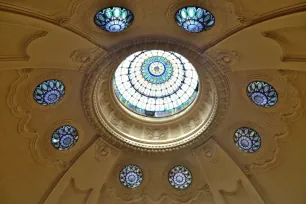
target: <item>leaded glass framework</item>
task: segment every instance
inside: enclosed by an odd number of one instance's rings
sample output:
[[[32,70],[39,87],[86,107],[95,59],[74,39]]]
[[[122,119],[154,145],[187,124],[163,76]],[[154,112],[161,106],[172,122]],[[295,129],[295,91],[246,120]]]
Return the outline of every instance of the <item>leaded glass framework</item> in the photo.
[[[250,83],[249,84],[247,88],[247,94],[253,103],[259,106],[267,107],[271,107],[277,104],[278,100],[278,95],[276,90],[269,84],[265,82],[261,81],[254,81]]]
[[[252,153],[258,151],[261,145],[261,138],[260,136],[254,129],[246,127],[242,127],[242,128],[237,129],[234,135],[234,141],[237,147],[241,150],[248,153]]]
[[[178,25],[188,32],[197,33],[201,32],[205,30],[208,30],[214,26],[215,20],[214,16],[210,12],[203,8],[197,7],[185,7],[179,10],[178,10],[175,16],[176,21]]]
[[[115,72],[113,83],[116,96],[123,105],[130,110],[140,115],[145,116],[158,118],[170,116],[180,112],[187,108],[197,97],[199,89],[199,82],[198,75],[194,67],[186,58],[179,54],[171,51],[155,50],[143,50],[135,53],[126,58],[119,66]]]
[[[48,80],[41,83],[35,88],[33,95],[34,99],[38,104],[46,106],[49,105],[53,105],[57,103],[62,99],[65,94],[65,88],[64,83],[58,80],[54,79],[52,80]]]
[[[169,172],[168,178],[170,185],[177,189],[183,190],[190,186],[192,182],[192,175],[189,169],[183,166],[179,165],[172,168]]]
[[[133,13],[129,10],[125,8],[121,7],[110,7],[102,10],[97,13],[94,20],[95,24],[101,28],[101,29],[106,31],[109,32],[120,32],[128,28],[133,22],[134,18]]]
[[[120,181],[122,185],[128,188],[137,188],[142,182],[143,178],[143,174],[141,168],[136,165],[131,165],[133,164],[129,165],[128,165],[123,168],[122,169],[119,176],[120,177]]]
[[[67,150],[71,148],[77,143],[78,139],[78,132],[76,128],[72,126],[68,125],[66,125],[58,128],[53,134],[51,140],[52,145],[58,150]]]

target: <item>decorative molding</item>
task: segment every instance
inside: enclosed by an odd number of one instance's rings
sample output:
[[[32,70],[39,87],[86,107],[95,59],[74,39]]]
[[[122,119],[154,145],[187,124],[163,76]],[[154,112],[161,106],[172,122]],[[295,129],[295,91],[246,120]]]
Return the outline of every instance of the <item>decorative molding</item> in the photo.
[[[118,196],[112,188],[104,188],[101,192],[101,196],[106,195],[111,195],[111,199],[115,199],[120,203],[128,204],[137,203],[168,203],[179,204],[183,202],[180,200],[184,200],[183,203],[186,204],[191,204],[199,201],[203,201],[203,199],[210,201],[213,204],[213,197],[207,184],[204,184],[203,187],[198,190],[194,196],[189,196],[189,198],[188,199],[184,199],[180,196],[178,201],[178,197],[173,198],[172,196],[167,193],[162,193],[156,201],[156,199],[152,199],[147,193],[143,193],[138,197],[131,196],[131,198],[129,199],[125,199],[120,196]]]
[[[20,15],[23,15],[32,18],[47,22],[60,27],[69,31],[87,40],[104,50],[107,48],[103,48],[100,44],[97,39],[95,39],[87,33],[78,28],[73,26],[69,24],[70,18],[66,16],[67,17],[63,16],[58,18],[57,19],[52,16],[37,12],[34,11],[26,8],[17,6],[2,2],[0,2],[0,11],[3,11]],[[75,3],[79,4],[81,1],[85,1],[83,0],[79,0]],[[71,8],[74,7],[78,7],[76,6],[70,6]]]
[[[281,141],[286,140],[290,137],[294,137],[294,132],[289,125],[293,121],[299,120],[303,115],[306,109],[304,102],[304,93],[300,90],[298,88],[294,83],[295,79],[297,76],[297,72],[289,71],[279,70],[280,75],[280,79],[284,81],[288,87],[287,96],[289,107],[286,108],[285,111],[280,114],[280,118],[282,122],[283,127],[284,130],[274,134],[273,139],[276,143],[276,147],[273,151],[272,155],[264,160],[253,162],[249,167],[252,169],[259,171],[267,171],[275,167],[280,163],[279,156],[282,151],[281,148]]]
[[[71,178],[69,184],[63,192],[59,199],[59,203],[66,203],[67,201],[67,199],[74,199],[74,195],[79,195],[78,198],[79,203],[82,204],[87,204],[88,199],[89,201],[90,194],[91,194],[93,189],[90,189],[84,190],[77,187],[76,182],[74,178]],[[81,196],[83,197],[81,201],[79,196]],[[70,201],[72,200],[68,200],[68,203],[72,202]]]
[[[249,11],[248,11],[244,8],[239,0],[226,0],[227,3],[230,9],[230,12],[237,17],[237,18],[242,26],[246,26],[252,23],[252,18],[253,20],[256,16],[253,12]]]
[[[100,48],[96,47],[95,48],[83,50],[76,50],[72,53],[70,57],[73,62],[77,64],[78,68],[78,71],[82,72],[86,72],[86,71],[93,63],[96,60],[105,54],[105,51]]]
[[[217,63],[224,73],[232,72],[232,70],[233,66],[240,62],[240,54],[237,54],[239,53],[235,51],[216,49],[211,49],[204,53],[209,57],[213,60],[213,61]]]
[[[263,22],[267,21],[284,16],[290,15],[294,13],[305,12],[306,10],[306,3],[301,3],[299,4],[298,4],[281,9],[262,15],[257,18],[255,18],[250,21],[250,19],[243,19],[243,18],[240,20],[242,24],[241,26],[236,27],[220,36],[215,40],[209,43],[202,48],[203,52],[211,48],[216,45],[222,41],[239,32],[245,29]],[[238,0],[227,0],[232,2]]]
[[[47,139],[45,141],[41,139],[51,135],[47,134],[44,136],[40,135],[36,130],[33,130],[28,127],[29,122],[32,120],[32,115],[30,111],[25,109],[19,105],[16,101],[19,91],[21,85],[25,83],[26,80],[30,78],[30,74],[35,70],[31,69],[21,69],[17,71],[19,76],[11,86],[9,92],[7,99],[7,103],[9,108],[10,108],[11,112],[15,117],[19,119],[18,126],[18,131],[20,135],[29,139],[30,140],[29,145],[30,151],[33,158],[36,163],[49,167],[56,167],[59,172],[65,171],[71,165],[67,160],[53,154],[50,157],[50,151],[55,149],[50,148],[50,143],[47,144],[43,142],[49,141],[51,140]],[[57,122],[51,126],[47,132],[51,133],[55,127],[57,127],[61,124],[68,124],[73,123],[69,120]],[[82,130],[79,126],[78,130],[79,134],[83,134]]]
[[[30,57],[27,52],[28,46],[34,41],[39,38],[46,36],[48,33],[47,31],[37,30],[36,28],[36,32],[28,36],[24,37],[24,40],[21,42],[23,50],[24,55],[8,56],[4,55],[0,56],[0,61],[27,61],[31,58]],[[13,24],[5,22],[6,23],[0,22],[0,25],[15,26],[23,27],[25,25],[17,24]]]
[[[101,158],[107,156],[109,153],[110,155],[111,150],[108,144],[106,143],[105,142],[102,138],[99,138],[95,143],[95,159],[99,161],[101,161]]]
[[[223,190],[219,190],[219,192],[222,194],[220,195],[227,196],[233,196],[238,194],[243,188],[242,182],[240,179],[237,181],[236,188],[230,191]]]
[[[292,38],[288,40],[289,36],[284,36],[281,32],[288,33],[294,30],[297,30],[302,33],[303,32],[304,33],[303,37],[306,33],[306,26],[304,25],[305,26],[296,27],[292,27],[282,28],[278,30],[263,32],[262,35],[267,38],[273,40],[279,44],[282,49],[283,53],[283,54],[280,59],[284,62],[306,62],[306,52],[303,54],[296,54],[299,52],[291,50],[291,53],[288,47],[293,44],[296,45],[292,47],[297,47],[297,44],[303,43],[299,40],[294,40],[295,36],[290,36]]]
[[[120,147],[126,146],[130,149],[146,151],[167,151],[184,147],[195,142],[197,137],[205,140],[210,136],[207,134],[219,125],[225,116],[227,109],[229,100],[228,83],[226,77],[219,67],[193,47],[168,40],[158,39],[147,39],[145,40],[133,41],[126,44],[122,44],[118,47],[113,49],[106,55],[97,60],[87,72],[87,77],[83,91],[83,102],[85,111],[90,122],[106,140]],[[203,85],[203,89],[200,93],[199,98],[186,114],[175,118],[176,122],[160,121],[157,126],[153,124],[149,124],[141,119],[126,112],[125,108],[120,108],[112,93],[112,85],[111,80],[114,70],[125,57],[132,53],[144,49],[164,49],[176,51],[184,55],[197,67],[205,65],[206,69],[197,69],[200,74],[201,86]],[[154,129],[159,129],[163,130],[167,127],[168,137],[175,141],[175,147],[164,143],[162,148],[151,145],[143,133],[145,129],[152,129],[154,126],[159,127]],[[174,139],[182,133],[185,126],[191,128],[190,123],[197,124],[197,121],[203,121],[187,133],[184,133],[186,136],[192,134],[192,138],[187,137],[177,143]],[[138,135],[137,141],[131,140],[132,136],[125,137],[126,134],[133,135]],[[146,139],[147,144],[137,142],[141,139]],[[203,119],[192,122],[198,116]],[[117,118],[115,123],[113,117]],[[214,120],[214,114],[217,114]]]

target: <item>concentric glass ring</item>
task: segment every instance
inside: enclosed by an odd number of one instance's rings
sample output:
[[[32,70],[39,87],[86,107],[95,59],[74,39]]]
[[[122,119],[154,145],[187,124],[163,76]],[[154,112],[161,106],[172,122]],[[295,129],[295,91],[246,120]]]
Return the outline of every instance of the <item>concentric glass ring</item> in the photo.
[[[159,118],[173,115],[182,111],[190,105],[194,101],[198,94],[199,88],[199,82],[198,75],[194,67],[186,58],[179,54],[174,52],[159,50],[143,50],[135,53],[126,58],[119,66],[116,71],[113,82],[116,96],[123,105],[130,110],[140,115]]]

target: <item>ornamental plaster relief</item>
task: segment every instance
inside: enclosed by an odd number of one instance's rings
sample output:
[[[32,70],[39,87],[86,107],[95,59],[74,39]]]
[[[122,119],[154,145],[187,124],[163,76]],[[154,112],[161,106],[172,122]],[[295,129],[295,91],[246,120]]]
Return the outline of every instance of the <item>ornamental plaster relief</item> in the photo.
[[[89,119],[100,134],[105,136],[109,135],[107,139],[108,141],[130,146],[133,148],[144,150],[148,148],[154,151],[175,147],[170,145],[169,141],[177,141],[177,146],[184,146],[184,143],[194,142],[188,135],[194,138],[201,134],[205,129],[210,127],[210,123],[216,123],[221,121],[226,111],[228,96],[226,85],[226,77],[215,64],[190,47],[184,47],[184,45],[176,45],[170,41],[148,39],[145,41],[137,41],[115,48],[106,56],[99,59],[88,71],[88,75],[85,83],[83,100],[85,111]],[[201,83],[199,99],[195,102],[194,107],[182,117],[179,113],[175,121],[163,119],[163,122],[151,123],[152,121],[128,114],[114,98],[112,82],[113,72],[124,58],[135,51],[149,48],[173,50],[185,55],[198,70]],[[147,139],[152,137],[152,134],[146,134],[149,130],[162,131],[167,128],[167,134],[160,134],[172,140],[167,140],[165,144],[161,143],[160,144],[148,141]],[[146,140],[146,144],[142,144],[142,138]],[[132,139],[132,137],[137,136],[137,139]],[[215,113],[217,118],[213,120]],[[106,133],[106,130],[112,134]],[[179,139],[179,136],[185,139]]]
[[[79,157],[79,158],[63,176],[49,195],[44,202],[44,204],[48,204],[59,203],[63,202],[68,198],[70,203],[82,203],[78,195],[80,191],[83,195],[83,201],[88,204],[97,204],[98,202],[100,193],[99,193],[112,170],[113,166],[114,166],[119,155],[119,151],[115,148],[109,145],[99,138]],[[98,152],[96,146],[105,145],[103,156]],[[73,187],[78,189],[71,193],[71,187],[73,190]],[[98,161],[95,156],[95,155],[100,154]],[[83,176],[85,172],[88,176]]]
[[[77,114],[72,114],[74,115],[73,119],[58,117],[59,111],[62,115],[68,115],[65,108],[67,101],[75,96],[72,86],[73,82],[63,76],[61,71],[55,72],[49,70],[43,73],[39,72],[35,72],[34,69],[23,69],[18,71],[19,76],[11,86],[7,100],[7,103],[13,115],[19,120],[17,128],[20,135],[29,139],[29,150],[31,153],[33,160],[39,164],[48,167],[56,167],[60,173],[68,169],[80,149],[84,148],[84,145],[93,137],[93,131],[84,127],[84,124],[80,125],[80,120],[76,123]],[[60,80],[65,84],[66,93],[67,92],[61,101],[57,104],[53,106],[42,106],[36,103],[33,98],[33,92],[38,84],[48,79],[53,79],[56,78]],[[71,125],[77,128],[78,133],[81,137],[75,147],[68,151],[57,151],[51,144],[51,135],[56,129],[63,125]],[[85,135],[84,130],[86,130],[86,138]]]

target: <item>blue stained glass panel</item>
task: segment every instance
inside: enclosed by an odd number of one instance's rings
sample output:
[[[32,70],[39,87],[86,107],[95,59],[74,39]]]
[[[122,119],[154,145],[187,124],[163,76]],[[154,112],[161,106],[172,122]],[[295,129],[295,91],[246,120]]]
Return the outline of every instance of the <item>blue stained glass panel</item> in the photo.
[[[192,182],[192,175],[189,169],[183,166],[179,165],[174,167],[169,171],[168,178],[170,185],[177,189],[182,190],[183,190],[190,186]]]
[[[78,139],[78,132],[76,128],[72,126],[68,125],[66,125],[58,128],[53,134],[51,140],[51,142],[54,148],[55,148],[58,150],[67,150],[74,146],[77,143]]]
[[[64,83],[58,80],[54,79],[52,80],[48,80],[41,83],[35,88],[33,95],[34,99],[38,104],[46,106],[49,105],[53,105],[57,103],[62,99],[65,94],[65,88]]]
[[[246,127],[242,127],[237,129],[234,135],[234,141],[237,147],[241,150],[248,153],[252,153],[258,151],[261,145],[261,138],[260,136],[254,129]]]
[[[135,53],[129,56],[120,64],[115,73],[113,82],[115,94],[121,103],[130,110],[140,115],[159,118],[173,115],[182,111],[192,104],[198,95],[199,83],[198,75],[194,67],[186,58],[179,54],[174,52],[159,50],[143,50]]]
[[[95,16],[94,23],[98,26],[103,30],[109,32],[120,32],[128,28],[133,22],[134,18],[133,13],[129,10],[125,8],[121,7],[111,7],[100,10]]]
[[[136,165],[128,165],[123,168],[122,169],[119,176],[120,181],[122,185],[128,188],[137,188],[142,182],[143,178],[143,174],[141,168]]]
[[[175,21],[176,19],[177,24],[185,30],[192,33],[197,33],[211,29],[215,23],[215,19],[213,15],[210,12],[203,8],[197,7],[185,7],[178,10],[175,16]]]
[[[250,83],[249,84],[247,88],[247,94],[251,101],[255,104],[259,106],[266,107],[271,107],[277,104],[278,100],[278,95],[276,90],[269,84],[265,82],[261,81],[254,81]]]

